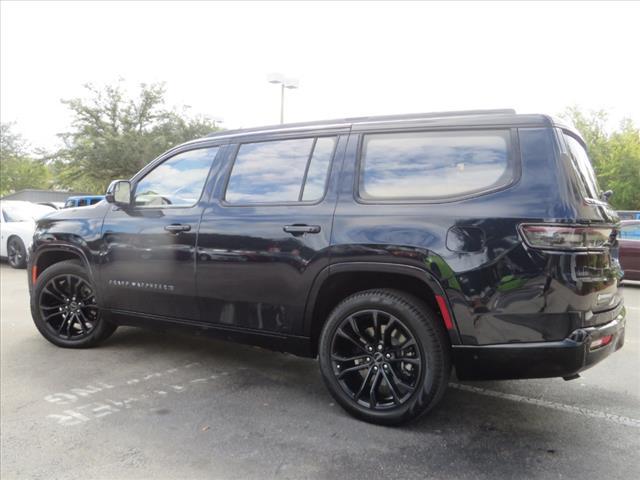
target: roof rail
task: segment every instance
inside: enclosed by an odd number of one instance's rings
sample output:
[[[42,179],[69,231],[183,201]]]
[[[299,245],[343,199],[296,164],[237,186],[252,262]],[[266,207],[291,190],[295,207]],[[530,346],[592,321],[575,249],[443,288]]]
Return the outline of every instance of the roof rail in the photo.
[[[291,128],[299,128],[326,125],[348,125],[357,123],[390,121],[413,120],[431,118],[485,115],[514,114],[517,112],[513,109],[483,109],[478,110],[451,111],[422,113],[369,116],[316,121],[282,124],[221,131],[211,133],[206,137],[223,136],[227,136],[239,133],[246,133],[284,129]]]
[[[510,114],[514,114],[517,112],[513,109],[479,109],[477,110],[449,111],[408,114],[386,115],[348,118],[344,119],[347,122],[358,123],[368,121],[401,120],[407,119],[408,120],[414,119],[447,117],[460,116],[487,115]]]

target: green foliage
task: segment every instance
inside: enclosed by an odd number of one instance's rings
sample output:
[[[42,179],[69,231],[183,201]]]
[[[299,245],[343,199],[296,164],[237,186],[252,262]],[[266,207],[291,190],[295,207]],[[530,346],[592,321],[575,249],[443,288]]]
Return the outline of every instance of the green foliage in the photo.
[[[46,165],[41,161],[35,160],[29,156],[27,144],[20,135],[12,132],[12,124],[2,123],[0,126],[0,196],[27,188],[48,188],[50,176]]]
[[[120,84],[108,86],[101,90],[86,84],[90,99],[63,100],[73,114],[72,131],[61,135],[66,146],[53,157],[53,171],[59,185],[90,192],[103,193],[111,180],[119,178],[129,178],[155,157],[177,144],[203,136],[216,130],[214,122],[205,117],[191,118],[165,108],[165,91],[162,85],[141,85],[137,97],[128,99]]]
[[[571,121],[580,132],[588,145],[589,155],[594,166],[600,187],[604,190],[613,190],[613,195],[609,201],[614,208],[621,210],[640,210],[640,129],[629,119],[623,120],[618,130],[608,134],[605,127],[607,119],[606,113],[602,111],[585,113],[575,107],[567,108],[562,116]]]

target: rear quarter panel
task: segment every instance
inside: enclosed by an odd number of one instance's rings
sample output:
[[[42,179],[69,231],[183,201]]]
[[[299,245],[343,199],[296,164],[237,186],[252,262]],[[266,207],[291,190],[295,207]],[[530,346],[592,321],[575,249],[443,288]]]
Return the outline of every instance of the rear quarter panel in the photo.
[[[551,128],[512,129],[514,154],[520,159],[520,152],[525,149],[527,160],[521,162],[521,175],[511,186],[503,190],[463,200],[438,203],[364,203],[357,198],[356,182],[360,134],[352,134],[347,149],[333,231],[331,257],[333,263],[349,261],[386,262],[410,265],[424,269],[437,279],[448,297],[463,344],[479,345],[499,343],[545,341],[562,339],[582,321],[581,312],[590,308],[594,291],[616,291],[615,272],[609,272],[602,261],[597,279],[591,281],[585,276],[577,279],[575,267],[583,261],[572,255],[548,255],[529,250],[522,242],[517,227],[522,222],[573,222],[578,214],[571,186],[564,175],[555,134]],[[483,246],[478,252],[457,252],[447,248],[447,232],[454,226],[478,228],[484,233]]]

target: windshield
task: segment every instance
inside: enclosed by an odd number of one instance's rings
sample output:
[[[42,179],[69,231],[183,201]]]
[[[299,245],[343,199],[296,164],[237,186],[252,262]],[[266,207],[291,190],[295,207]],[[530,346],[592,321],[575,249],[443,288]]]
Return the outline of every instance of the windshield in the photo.
[[[581,182],[587,198],[596,199],[601,199],[600,190],[597,183],[596,176],[586,150],[582,144],[577,139],[570,135],[565,133],[564,137],[569,149],[573,168]]]
[[[2,213],[3,211],[5,221],[10,222],[21,222],[34,221],[56,210],[52,207],[24,202],[25,203],[8,203],[2,204]]]

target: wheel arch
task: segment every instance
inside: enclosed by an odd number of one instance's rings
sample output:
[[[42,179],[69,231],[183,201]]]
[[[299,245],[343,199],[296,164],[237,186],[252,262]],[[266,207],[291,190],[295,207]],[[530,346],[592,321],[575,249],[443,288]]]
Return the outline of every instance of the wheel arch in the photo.
[[[94,280],[93,271],[90,263],[84,251],[77,247],[69,245],[53,245],[38,249],[38,251],[34,252],[29,264],[30,269],[29,281],[30,279],[30,287],[34,283],[38,276],[49,267],[60,262],[68,260],[79,260],[86,269],[91,279]]]
[[[329,314],[338,303],[353,293],[374,288],[392,288],[410,293],[427,302],[437,315],[449,317],[453,328],[447,328],[450,344],[460,344],[460,337],[446,293],[440,284],[430,272],[414,266],[391,263],[365,262],[346,262],[334,264],[321,271],[316,278],[307,299],[304,320],[303,335],[310,337],[311,355],[316,356],[320,334]]]

